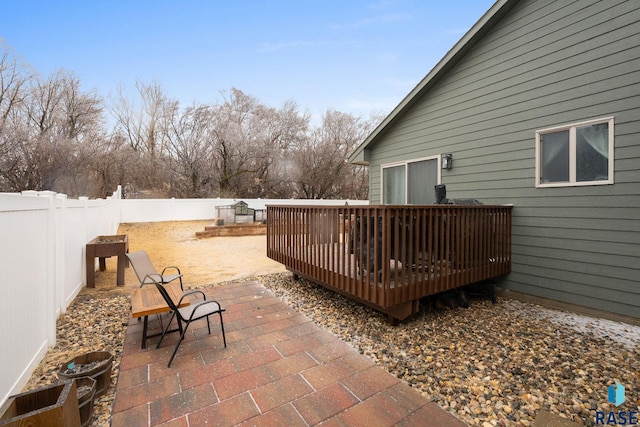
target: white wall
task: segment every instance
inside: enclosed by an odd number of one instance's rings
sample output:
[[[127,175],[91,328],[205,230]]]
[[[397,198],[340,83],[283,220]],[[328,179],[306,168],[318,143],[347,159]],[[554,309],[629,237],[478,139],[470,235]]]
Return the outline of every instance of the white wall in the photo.
[[[85,248],[87,242],[100,235],[116,234],[120,223],[215,219],[217,206],[226,206],[236,203],[240,199],[122,199],[120,186],[107,200],[69,199],[64,195],[51,192],[0,193],[0,288],[2,292],[1,310],[4,322],[0,332],[0,407],[11,394],[19,393],[28,381],[33,371],[56,341],[56,321],[86,284]],[[335,205],[366,205],[369,201],[316,200],[242,199],[253,209],[265,209],[265,205]],[[96,261],[90,268],[96,268]]]

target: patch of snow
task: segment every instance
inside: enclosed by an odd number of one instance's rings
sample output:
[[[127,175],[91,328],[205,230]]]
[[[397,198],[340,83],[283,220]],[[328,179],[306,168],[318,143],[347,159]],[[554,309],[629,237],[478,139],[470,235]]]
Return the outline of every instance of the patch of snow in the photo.
[[[551,321],[573,329],[578,332],[585,333],[590,333],[600,338],[607,337],[625,346],[631,350],[637,349],[640,345],[640,326],[633,325],[625,323],[568,312],[560,311],[535,305],[535,311],[539,312],[540,317],[549,319]]]

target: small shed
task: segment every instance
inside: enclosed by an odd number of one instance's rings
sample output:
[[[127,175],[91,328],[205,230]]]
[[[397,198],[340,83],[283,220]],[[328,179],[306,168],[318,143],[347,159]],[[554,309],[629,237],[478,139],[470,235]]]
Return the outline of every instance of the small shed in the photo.
[[[247,203],[243,201],[239,201],[231,205],[217,207],[218,213],[217,217],[223,220],[225,224],[247,223],[251,223],[255,221],[255,209],[249,207]]]

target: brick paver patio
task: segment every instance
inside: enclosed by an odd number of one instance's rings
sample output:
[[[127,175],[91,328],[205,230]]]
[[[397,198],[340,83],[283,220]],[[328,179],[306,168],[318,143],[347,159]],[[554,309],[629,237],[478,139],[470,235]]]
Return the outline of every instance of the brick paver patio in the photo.
[[[217,316],[212,317],[212,334],[208,335],[205,320],[192,324],[170,368],[166,366],[177,338],[177,333],[166,337],[160,349],[155,348],[158,338],[149,340],[147,349],[141,349],[142,323],[132,318],[128,326],[117,386],[112,418],[112,427],[147,426],[316,426],[461,426],[465,424],[430,401],[363,355],[285,304],[258,282],[248,281],[204,289],[210,299],[216,299],[227,311],[223,314],[228,347],[224,349]],[[159,327],[159,321],[154,317],[149,319],[151,326]]]

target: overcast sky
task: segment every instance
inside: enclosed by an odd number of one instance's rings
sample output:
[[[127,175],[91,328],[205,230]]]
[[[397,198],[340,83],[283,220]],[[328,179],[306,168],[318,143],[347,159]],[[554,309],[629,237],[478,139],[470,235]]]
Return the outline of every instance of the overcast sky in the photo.
[[[390,112],[491,6],[494,0],[293,0],[289,1],[121,0],[1,0],[0,40],[37,72],[46,76],[62,68],[71,72],[81,81],[83,90],[95,90],[105,98],[116,94],[119,86],[132,95],[136,80],[147,83],[158,82],[170,98],[178,99],[183,106],[193,103],[213,103],[222,101],[221,92],[235,87],[276,109],[289,100],[295,101],[301,110],[310,112],[316,117],[329,108],[358,115]]]

